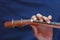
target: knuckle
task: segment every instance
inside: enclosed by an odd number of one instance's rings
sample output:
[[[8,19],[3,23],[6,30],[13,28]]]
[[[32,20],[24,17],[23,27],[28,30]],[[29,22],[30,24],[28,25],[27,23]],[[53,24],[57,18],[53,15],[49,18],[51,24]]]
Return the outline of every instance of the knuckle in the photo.
[[[36,16],[42,17],[42,15],[40,14],[36,14]]]

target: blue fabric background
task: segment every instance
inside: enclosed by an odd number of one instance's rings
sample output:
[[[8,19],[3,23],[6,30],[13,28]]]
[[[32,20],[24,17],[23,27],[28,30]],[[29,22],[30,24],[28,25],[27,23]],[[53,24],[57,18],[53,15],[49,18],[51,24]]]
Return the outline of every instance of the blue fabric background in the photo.
[[[32,17],[31,16],[36,14],[39,13],[40,13],[45,16],[52,15],[53,19],[51,20],[55,22],[60,22],[60,0],[0,0],[0,40],[36,40],[36,38],[34,37],[32,28],[29,26],[28,25],[22,28],[17,28],[19,27],[13,28],[4,28],[3,23],[7,21],[11,21],[12,19],[17,20],[22,19],[20,18],[24,19],[28,19]],[[53,40],[60,40],[60,29],[53,29]]]

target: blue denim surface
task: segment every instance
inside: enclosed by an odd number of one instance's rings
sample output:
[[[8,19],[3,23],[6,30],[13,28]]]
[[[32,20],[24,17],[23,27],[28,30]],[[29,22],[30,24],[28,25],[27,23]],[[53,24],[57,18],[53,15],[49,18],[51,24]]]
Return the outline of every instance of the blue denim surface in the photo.
[[[13,28],[4,28],[3,23],[7,21],[11,21],[12,19],[17,20],[22,19],[20,18],[24,19],[28,19],[32,17],[31,16],[36,14],[39,13],[40,13],[45,16],[52,15],[53,19],[51,20],[55,22],[60,22],[60,0],[0,0],[0,40],[36,40],[36,38],[34,37],[32,28],[28,25],[22,28],[17,28],[19,27]],[[60,40],[60,29],[53,29],[53,40]]]

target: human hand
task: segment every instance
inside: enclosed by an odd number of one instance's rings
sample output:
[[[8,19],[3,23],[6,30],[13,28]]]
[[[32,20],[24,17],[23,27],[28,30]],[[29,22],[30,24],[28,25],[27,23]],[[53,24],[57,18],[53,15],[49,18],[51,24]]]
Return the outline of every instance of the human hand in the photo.
[[[33,31],[34,31],[34,35],[38,40],[52,40],[52,34],[54,33],[52,32],[52,28],[49,27],[46,27],[47,25],[42,25],[40,24],[40,25],[30,25],[33,28]],[[37,14],[32,16],[31,19],[33,19],[33,20],[39,20],[39,21],[44,22],[44,21],[48,23],[50,23],[50,20],[52,19],[52,16],[50,15],[48,17],[46,17],[40,14]],[[41,25],[41,26],[40,26]]]

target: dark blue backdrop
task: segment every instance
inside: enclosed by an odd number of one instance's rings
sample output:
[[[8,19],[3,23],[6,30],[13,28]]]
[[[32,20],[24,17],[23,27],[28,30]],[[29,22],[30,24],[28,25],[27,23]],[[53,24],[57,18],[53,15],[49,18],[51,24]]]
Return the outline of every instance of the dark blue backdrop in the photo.
[[[59,22],[60,22],[60,0],[0,0],[0,40],[36,40],[36,39],[33,34],[32,28],[29,26],[28,25],[22,28],[17,28],[19,27],[13,28],[4,28],[3,23],[6,21],[11,21],[12,19],[17,20],[21,19],[21,18],[25,19],[29,19],[32,15],[34,15],[38,13],[40,13],[45,16],[52,15],[53,18],[52,21]],[[60,29],[53,29],[53,40],[60,40]]]

